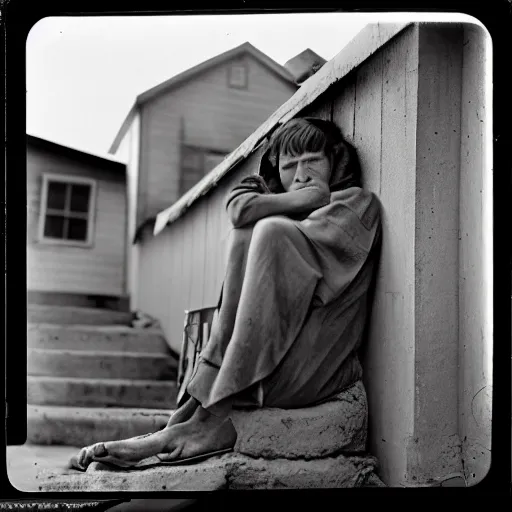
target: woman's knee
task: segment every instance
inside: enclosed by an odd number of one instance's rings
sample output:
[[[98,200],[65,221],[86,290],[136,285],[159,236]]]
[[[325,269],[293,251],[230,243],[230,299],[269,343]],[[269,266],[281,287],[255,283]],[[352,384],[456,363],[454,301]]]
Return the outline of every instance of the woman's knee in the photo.
[[[296,228],[291,220],[285,217],[275,216],[267,217],[260,220],[255,224],[253,236],[259,238],[264,237],[268,237],[272,239],[278,239],[281,237],[285,236],[292,231],[296,231]]]

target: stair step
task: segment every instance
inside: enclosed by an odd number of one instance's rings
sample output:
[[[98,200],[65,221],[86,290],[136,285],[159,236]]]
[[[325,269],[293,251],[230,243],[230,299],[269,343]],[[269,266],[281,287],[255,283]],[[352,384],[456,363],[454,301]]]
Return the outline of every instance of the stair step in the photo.
[[[122,312],[99,308],[90,308],[67,306],[54,306],[34,304],[29,304],[27,308],[27,318],[30,323],[76,324],[81,325],[131,325],[132,316],[130,312]]]
[[[110,351],[96,352],[81,350],[42,349],[29,349],[27,353],[27,375],[36,376],[71,377],[78,378],[91,378],[151,380],[175,380],[177,376],[177,367],[178,363],[175,359],[164,354],[146,354],[138,352],[124,352]]]
[[[27,405],[27,441],[34,444],[45,445],[55,444],[80,447],[102,441],[117,440],[132,437],[159,430],[166,425],[173,411],[162,409],[120,408],[107,408],[51,406]]]
[[[82,325],[62,325],[47,323],[28,324],[27,337],[28,347],[43,349],[75,349],[95,351],[119,351],[153,353],[169,353],[169,348],[161,331],[157,329],[135,329],[128,326],[116,325],[105,326]]]
[[[177,389],[176,383],[172,381],[113,379],[100,379],[61,377],[37,376],[27,376],[27,403],[31,405],[62,405],[82,407],[136,407],[164,409],[173,409],[176,403]]]

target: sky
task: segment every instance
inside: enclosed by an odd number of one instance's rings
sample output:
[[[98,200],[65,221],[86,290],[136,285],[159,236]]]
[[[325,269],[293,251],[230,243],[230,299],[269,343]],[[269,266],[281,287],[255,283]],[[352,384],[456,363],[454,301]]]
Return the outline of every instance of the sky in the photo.
[[[31,28],[26,45],[27,133],[67,146],[111,159],[120,159],[107,154],[108,150],[137,95],[189,68],[245,42],[249,42],[281,65],[308,47],[327,60],[332,58],[368,23],[384,20],[381,14],[378,19],[373,15],[350,13],[333,13],[315,14],[300,14],[121,17],[51,17],[42,19]],[[405,21],[394,16],[389,16],[389,21]]]

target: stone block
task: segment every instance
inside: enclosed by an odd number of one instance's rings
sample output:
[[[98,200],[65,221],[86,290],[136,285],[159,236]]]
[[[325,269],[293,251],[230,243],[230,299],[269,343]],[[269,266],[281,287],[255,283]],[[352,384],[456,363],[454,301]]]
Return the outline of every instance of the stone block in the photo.
[[[349,456],[341,455],[319,459],[305,460],[274,459],[270,460],[261,458],[255,459],[236,453],[227,464],[228,488],[233,490],[290,489],[314,489],[362,487],[376,468],[377,462],[374,457],[366,455]]]
[[[372,476],[376,466],[376,458],[366,455],[347,456],[343,455],[311,460],[257,459],[236,453],[232,453],[209,459],[198,464],[179,466],[163,466],[141,470],[126,471],[113,469],[100,463],[93,463],[84,474],[68,470],[63,471],[59,474],[55,472],[40,475],[40,484],[43,491],[64,491],[68,492],[107,491],[210,491],[226,489],[234,490],[295,489],[318,489],[364,487]]]
[[[352,386],[339,394],[331,401],[310,408],[292,409],[263,408],[251,411],[234,411],[231,417],[238,435],[234,451],[254,457],[297,459],[308,459],[328,456],[332,454],[361,452],[365,450],[367,431],[367,399],[363,383],[359,381]]]
[[[216,457],[194,465],[173,467],[169,466],[163,466],[139,470],[126,471],[112,469],[100,463],[93,463],[84,474],[74,471],[64,471],[60,474],[50,473],[41,476],[41,485],[43,491],[85,492],[90,491],[146,491],[151,492],[174,491],[213,491],[227,488],[227,467],[222,458]]]

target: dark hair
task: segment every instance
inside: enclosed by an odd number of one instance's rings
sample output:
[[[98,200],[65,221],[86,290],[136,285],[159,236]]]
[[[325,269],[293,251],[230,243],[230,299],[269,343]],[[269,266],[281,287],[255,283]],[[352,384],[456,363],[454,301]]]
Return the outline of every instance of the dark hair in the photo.
[[[269,154],[269,159],[274,166],[278,164],[279,155],[282,153],[292,156],[297,156],[306,152],[318,152],[323,151],[327,156],[331,156],[335,146],[344,140],[338,127],[333,122],[315,118],[307,117],[293,119],[289,121],[275,131],[269,142],[270,147]]]

